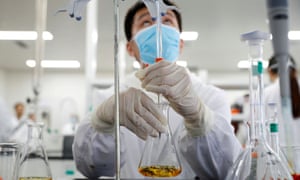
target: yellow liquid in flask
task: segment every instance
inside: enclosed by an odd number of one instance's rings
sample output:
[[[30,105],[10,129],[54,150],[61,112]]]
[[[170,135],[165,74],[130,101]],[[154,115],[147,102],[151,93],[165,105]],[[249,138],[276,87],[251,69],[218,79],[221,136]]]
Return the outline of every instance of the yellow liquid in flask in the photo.
[[[152,177],[174,177],[180,174],[181,172],[181,168],[178,168],[174,166],[148,166],[144,167],[140,167],[139,170],[140,173],[145,176]]]
[[[20,177],[19,180],[52,180],[52,178],[50,177]]]

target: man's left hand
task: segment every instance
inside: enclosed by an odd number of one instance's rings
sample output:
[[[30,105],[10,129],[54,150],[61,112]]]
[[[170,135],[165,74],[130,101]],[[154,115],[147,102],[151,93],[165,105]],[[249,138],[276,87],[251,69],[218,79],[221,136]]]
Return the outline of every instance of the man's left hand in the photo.
[[[166,61],[161,61],[148,67],[137,72],[137,77],[142,81],[142,87],[149,91],[159,94],[161,94],[170,102],[170,106],[180,114],[187,120],[193,121],[196,117],[197,118],[202,104],[199,98],[192,88],[192,83],[190,77],[186,68],[179,66],[175,63],[173,63]]]

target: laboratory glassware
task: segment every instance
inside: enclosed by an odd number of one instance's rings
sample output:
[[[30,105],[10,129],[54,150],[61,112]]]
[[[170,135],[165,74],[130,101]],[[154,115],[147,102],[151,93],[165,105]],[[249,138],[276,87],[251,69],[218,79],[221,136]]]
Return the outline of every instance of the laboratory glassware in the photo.
[[[254,31],[247,33],[241,35],[241,40],[246,42],[249,48],[248,52],[250,65],[249,72],[250,116],[250,141],[247,147],[240,153],[227,175],[226,180],[268,180],[272,179],[281,180],[292,180],[292,177],[287,168],[280,158],[278,154],[273,151],[267,142],[265,135],[264,113],[263,90],[263,63],[262,59],[263,51],[263,44],[264,40],[269,40],[270,34],[259,31]]]
[[[20,146],[16,143],[0,143],[0,179],[3,180],[16,180],[18,171],[19,160],[20,152]]]
[[[288,163],[291,173],[292,171],[292,176],[294,180],[300,180],[300,147],[299,145],[297,146],[294,145],[290,146],[282,146],[281,149],[283,154],[287,159],[287,153],[290,151],[292,151],[293,157],[293,163],[289,162]]]
[[[267,140],[271,148],[278,154],[282,161],[288,169],[290,173],[293,177],[297,175],[296,174],[291,164],[288,163],[288,159],[286,157],[284,153],[280,147],[279,138],[279,132],[278,113],[278,108],[276,103],[270,102],[272,103],[267,103],[266,108],[266,113],[267,119],[266,128],[268,133],[267,136]]]
[[[267,135],[267,140],[269,144],[274,151],[279,154],[280,149],[279,144],[279,130],[278,119],[278,115],[277,104],[275,103],[267,103],[266,110],[266,115],[267,119],[266,123]]]
[[[165,103],[158,104],[163,111],[167,119],[166,132],[164,133],[160,133],[159,137],[152,137],[148,136],[147,138],[142,156],[140,160],[138,169],[141,174],[145,176],[152,177],[174,177],[180,174],[182,170],[181,165],[174,141],[173,139],[171,130],[169,124],[169,104]]]
[[[42,138],[44,124],[41,122],[28,122],[28,139],[21,156],[20,166],[19,169],[18,180],[52,180],[52,177],[48,161],[48,158],[42,141],[43,137]]]

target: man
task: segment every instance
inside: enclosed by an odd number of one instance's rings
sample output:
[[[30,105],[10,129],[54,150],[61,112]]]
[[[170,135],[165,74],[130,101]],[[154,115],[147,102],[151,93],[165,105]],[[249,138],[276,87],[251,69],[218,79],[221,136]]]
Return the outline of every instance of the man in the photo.
[[[190,179],[197,177],[201,179],[224,179],[233,162],[241,149],[240,144],[233,133],[233,129],[230,123],[230,109],[222,90],[204,84],[184,68],[179,66],[175,63],[183,47],[183,42],[179,36],[182,29],[181,16],[177,10],[168,10],[166,15],[162,17],[162,26],[163,60],[154,64],[156,55],[155,33],[156,25],[148,10],[142,2],[138,2],[130,8],[125,18],[125,30],[127,41],[127,50],[130,56],[135,57],[143,68],[136,73],[136,77],[133,75],[126,79],[126,82],[120,85],[120,96],[121,170],[121,178],[144,178],[137,170],[147,136],[158,137],[160,133],[164,133],[167,120],[155,102],[158,93],[163,97],[162,102],[170,103],[169,122],[175,143],[178,148],[180,160],[182,164],[182,172],[175,178]],[[112,88],[101,92],[99,100],[92,113],[79,127],[74,142],[73,151],[77,167],[85,176],[92,178],[103,176],[114,176],[115,170],[114,157],[115,153],[114,134],[114,97]],[[166,0],[166,5],[175,5]]]
[[[14,106],[16,118],[18,121],[22,121],[24,118],[25,107],[23,103],[19,102],[17,102]]]

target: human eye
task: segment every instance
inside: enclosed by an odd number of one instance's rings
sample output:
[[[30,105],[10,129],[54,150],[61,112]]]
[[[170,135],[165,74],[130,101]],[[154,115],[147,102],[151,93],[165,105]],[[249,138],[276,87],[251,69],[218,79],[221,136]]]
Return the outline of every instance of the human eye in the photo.
[[[176,20],[168,15],[164,16],[162,19],[162,23],[166,25],[173,26],[175,26],[176,23],[175,22]]]
[[[172,25],[173,24],[171,20],[169,19],[165,19],[163,22],[163,24],[168,25]]]
[[[144,20],[143,22],[142,20],[141,26],[146,27],[150,26],[152,23],[150,20]]]

